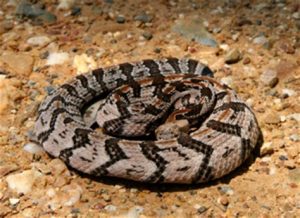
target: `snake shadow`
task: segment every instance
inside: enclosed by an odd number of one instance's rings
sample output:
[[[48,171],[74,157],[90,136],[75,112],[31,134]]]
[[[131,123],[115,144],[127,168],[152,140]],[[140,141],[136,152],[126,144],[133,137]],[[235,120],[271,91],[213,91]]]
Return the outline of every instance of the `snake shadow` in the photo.
[[[138,191],[146,190],[159,193],[169,192],[186,191],[204,188],[206,187],[215,186],[219,184],[229,184],[232,179],[238,176],[242,175],[248,171],[250,166],[254,163],[257,157],[259,157],[259,152],[261,147],[263,143],[263,136],[261,130],[260,132],[259,139],[255,148],[249,158],[238,168],[227,175],[215,180],[209,182],[196,184],[153,184],[145,183],[134,181],[118,178],[110,177],[97,177],[85,174],[80,172],[73,169],[75,171],[81,176],[85,178],[90,179],[94,181],[108,185],[120,185],[128,189],[133,188],[140,190]]]

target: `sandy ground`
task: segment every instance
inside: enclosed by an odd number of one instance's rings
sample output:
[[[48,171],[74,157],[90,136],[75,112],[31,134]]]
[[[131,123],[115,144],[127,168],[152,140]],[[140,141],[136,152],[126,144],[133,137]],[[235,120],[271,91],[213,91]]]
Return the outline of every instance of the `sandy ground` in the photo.
[[[166,217],[170,218],[201,217],[300,217],[300,103],[300,2],[296,0],[249,0],[187,1],[118,1],[114,0],[98,1],[61,1],[51,0],[27,2],[15,0],[1,1],[0,7],[0,217],[127,217],[131,218]],[[28,137],[33,126],[38,105],[51,90],[71,78],[90,69],[149,58],[158,58],[167,56],[193,58],[208,64],[215,73],[215,77],[235,89],[239,94],[254,110],[263,133],[264,143],[243,166],[222,179],[201,185],[149,185],[108,178],[92,178],[69,169],[61,161],[52,158],[29,142]]]

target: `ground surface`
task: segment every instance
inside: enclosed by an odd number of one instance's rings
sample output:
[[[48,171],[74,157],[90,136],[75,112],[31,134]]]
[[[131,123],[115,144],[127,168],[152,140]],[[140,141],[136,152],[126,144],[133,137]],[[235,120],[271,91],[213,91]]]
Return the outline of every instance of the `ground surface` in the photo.
[[[193,217],[300,217],[300,94],[300,2],[296,0],[267,0],[173,1],[95,1],[87,0],[78,2],[49,0],[39,1],[38,5],[15,0],[6,1],[2,0],[0,6],[0,217]],[[33,125],[37,107],[47,93],[72,77],[89,69],[148,58],[158,58],[163,56],[188,57],[203,61],[213,69],[217,78],[235,89],[239,94],[254,110],[263,133],[264,143],[259,152],[239,169],[224,178],[207,184],[194,186],[163,185],[146,185],[115,179],[95,179],[74,172],[57,159],[53,159],[43,152],[38,152],[35,146],[29,143],[28,136]]]

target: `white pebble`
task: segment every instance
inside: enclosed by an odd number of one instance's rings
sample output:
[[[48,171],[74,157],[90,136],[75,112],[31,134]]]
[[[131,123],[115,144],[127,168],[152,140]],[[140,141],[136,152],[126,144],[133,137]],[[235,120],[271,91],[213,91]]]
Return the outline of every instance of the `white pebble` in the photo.
[[[27,41],[28,44],[35,46],[44,46],[51,42],[50,38],[49,38],[46,36],[36,36],[29,38]]]
[[[47,61],[46,65],[55,65],[62,64],[68,60],[69,58],[69,54],[65,52],[53,52],[55,53],[50,53],[47,59]]]
[[[58,4],[57,9],[62,10],[69,10],[74,6],[75,2],[75,0],[59,0],[59,6]]]
[[[293,113],[295,114],[291,114],[287,116],[287,118],[296,120],[296,121],[300,122],[300,113]]]
[[[219,46],[222,50],[227,51],[229,50],[229,45],[227,44],[222,44]]]
[[[77,74],[81,74],[89,71],[90,70],[94,69],[98,66],[97,65],[93,58],[86,55],[87,54],[82,54],[80,55],[76,55],[73,60],[73,65],[77,70]]]
[[[35,143],[30,142],[26,144],[25,144],[23,148],[23,150],[24,150],[32,154],[42,153],[44,150],[41,146]]]
[[[103,208],[106,210],[106,211],[111,213],[116,211],[117,209],[117,207],[113,205],[108,205]]]
[[[6,181],[8,183],[8,187],[14,191],[20,194],[22,193],[25,194],[31,192],[33,184],[38,177],[42,175],[41,173],[35,170],[27,170],[20,173],[7,176]]]
[[[283,122],[285,122],[287,118],[286,116],[282,115],[280,117],[280,121]]]
[[[232,86],[233,82],[233,80],[231,76],[226,76],[228,77],[225,77],[221,79],[221,83],[222,83],[230,87]]]
[[[290,140],[291,140],[295,142],[296,142],[300,141],[300,136],[297,134],[293,134],[289,136]]]
[[[268,154],[273,153],[274,150],[272,142],[267,142],[263,143],[263,144],[260,149],[260,156],[263,156]]]
[[[9,201],[10,205],[14,206],[18,204],[20,201],[20,199],[16,198],[10,198]]]
[[[282,94],[286,95],[290,97],[290,96],[294,96],[296,93],[294,90],[285,88],[283,89],[282,90]]]

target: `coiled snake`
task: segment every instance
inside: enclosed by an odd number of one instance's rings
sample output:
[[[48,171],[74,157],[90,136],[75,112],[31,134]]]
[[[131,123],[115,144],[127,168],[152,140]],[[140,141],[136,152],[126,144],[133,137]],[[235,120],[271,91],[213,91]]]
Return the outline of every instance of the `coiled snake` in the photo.
[[[200,183],[221,177],[235,169],[247,159],[258,141],[259,129],[254,113],[245,103],[239,100],[235,92],[225,85],[219,83],[212,79],[213,73],[207,66],[195,60],[187,59],[166,58],[158,60],[145,60],[133,63],[126,63],[106,68],[97,69],[83,75],[78,76],[66,84],[62,85],[46,98],[40,106],[34,130],[38,141],[48,153],[55,157],[59,157],[70,166],[85,173],[97,176],[111,176],[152,183]],[[102,131],[97,131],[87,125],[83,120],[84,107],[94,98],[105,99],[103,104],[99,107],[97,118]]]

